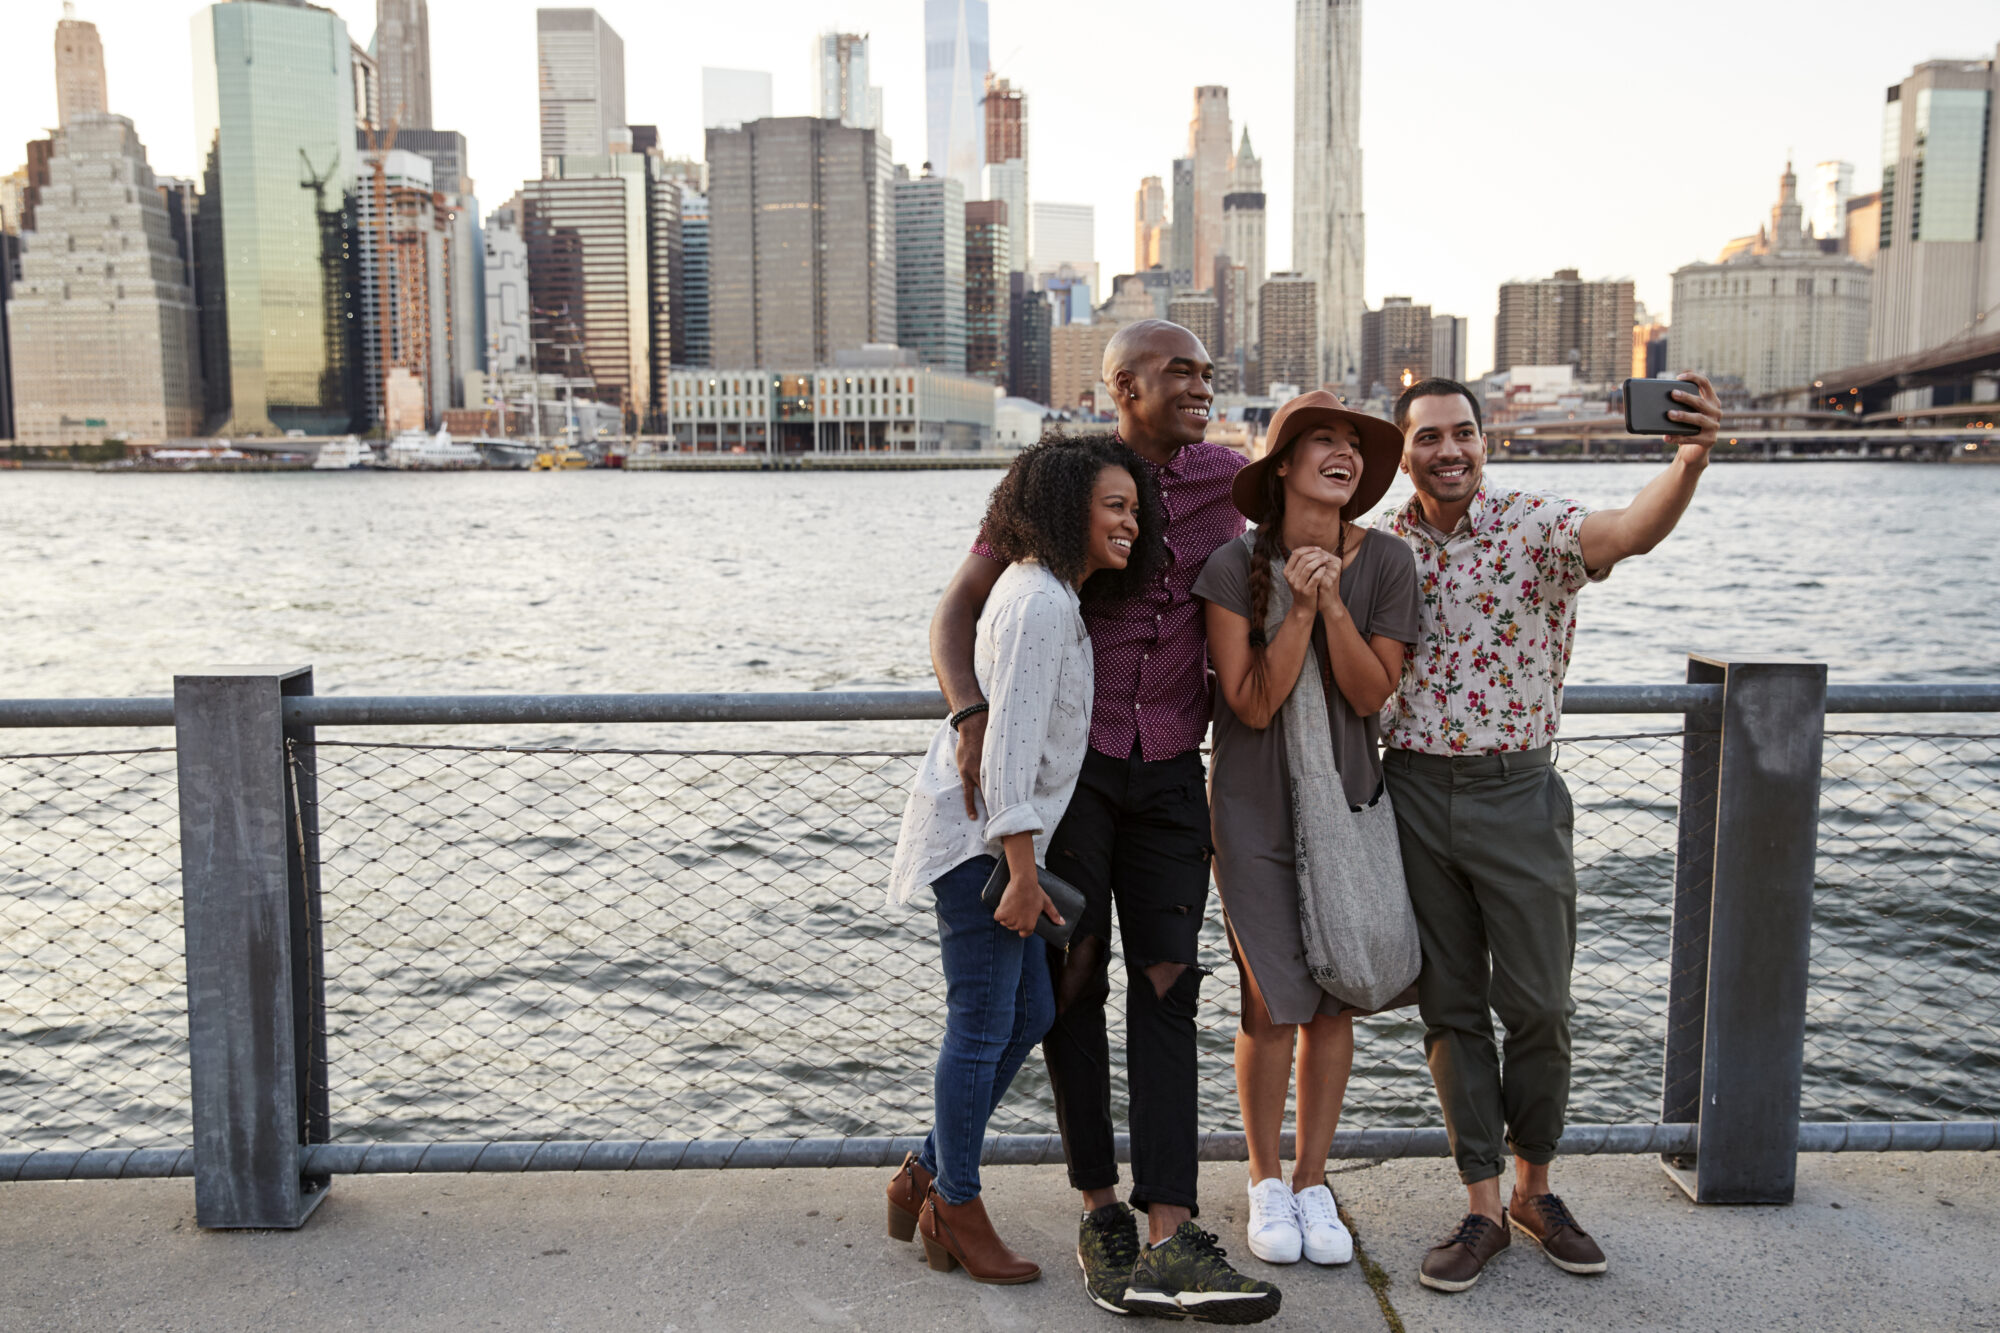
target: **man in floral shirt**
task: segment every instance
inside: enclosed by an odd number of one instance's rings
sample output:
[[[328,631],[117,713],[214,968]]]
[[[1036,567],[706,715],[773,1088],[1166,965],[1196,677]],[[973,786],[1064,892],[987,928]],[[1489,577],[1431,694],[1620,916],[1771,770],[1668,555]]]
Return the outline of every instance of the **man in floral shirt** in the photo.
[[[1398,820],[1403,861],[1424,953],[1418,992],[1429,1062],[1470,1209],[1453,1234],[1425,1256],[1420,1281],[1440,1291],[1464,1291],[1518,1228],[1566,1272],[1602,1273],[1606,1257],[1549,1187],[1549,1167],[1563,1129],[1570,1078],[1570,976],[1574,959],[1576,883],[1572,857],[1573,806],[1551,759],[1580,590],[1625,557],[1649,551],[1670,533],[1691,500],[1719,428],[1720,406],[1706,378],[1686,373],[1672,418],[1700,429],[1681,437],[1675,460],[1623,509],[1591,511],[1577,502],[1489,485],[1483,479],[1485,444],[1477,400],[1465,386],[1449,379],[1426,379],[1405,390],[1395,407],[1415,496],[1378,522],[1416,551],[1422,600],[1422,640],[1409,653],[1397,693],[1384,708],[1385,777]],[[1515,1189],[1503,1210],[1498,1182],[1509,1150],[1515,1159]],[[1493,1012],[1505,1028],[1504,1071],[1493,1033]]]

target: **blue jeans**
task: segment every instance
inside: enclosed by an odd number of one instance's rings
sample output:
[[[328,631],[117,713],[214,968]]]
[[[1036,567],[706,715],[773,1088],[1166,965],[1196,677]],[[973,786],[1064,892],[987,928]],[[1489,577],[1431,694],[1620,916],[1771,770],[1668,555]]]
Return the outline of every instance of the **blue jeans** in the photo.
[[[979,1166],[987,1124],[1028,1054],[1043,1038],[1054,1019],[1054,1001],[1044,945],[1035,935],[1024,939],[996,923],[979,897],[996,863],[991,856],[977,856],[953,868],[933,885],[947,994],[946,1031],[935,1074],[935,1121],[919,1155],[919,1163],[936,1178],[937,1192],[950,1204],[966,1204],[980,1195]]]

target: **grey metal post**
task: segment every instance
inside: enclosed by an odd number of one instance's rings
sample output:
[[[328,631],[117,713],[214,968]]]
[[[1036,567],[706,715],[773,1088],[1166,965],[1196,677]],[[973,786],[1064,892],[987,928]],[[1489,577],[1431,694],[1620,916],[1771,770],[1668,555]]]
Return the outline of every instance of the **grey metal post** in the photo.
[[[197,1221],[204,1228],[297,1228],[326,1195],[327,1179],[301,1177],[301,1147],[326,1135],[325,1075],[318,947],[316,789],[308,774],[294,793],[286,779],[284,699],[312,693],[310,667],[219,667],[174,678],[187,973]]]
[[[1705,966],[1677,956],[1670,1019],[1665,1111],[1682,1110],[1691,1063],[1698,1049],[1697,1150],[1691,1167],[1667,1161],[1669,1174],[1699,1203],[1789,1203],[1794,1194],[1826,688],[1824,664],[1728,661],[1692,657],[1689,676],[1719,670],[1724,688],[1720,735],[1715,747],[1714,832],[1710,863]],[[1682,908],[1688,907],[1686,945],[1695,952],[1701,867],[1698,851],[1676,889],[1675,954],[1683,945]],[[1691,1004],[1697,974],[1703,1012],[1698,1038],[1673,1033],[1674,1003]],[[1699,764],[1707,742],[1696,739],[1689,744]],[[1690,963],[1685,986],[1678,966]]]
[[[1706,995],[1710,913],[1713,891],[1716,799],[1721,748],[1720,711],[1689,711],[1684,718],[1668,992],[1667,1027],[1664,1053],[1661,1124],[1691,1123],[1698,1120]],[[1720,666],[1690,657],[1686,674],[1688,684],[1721,685],[1725,674]],[[1692,1166],[1692,1156],[1674,1160],[1674,1165]]]

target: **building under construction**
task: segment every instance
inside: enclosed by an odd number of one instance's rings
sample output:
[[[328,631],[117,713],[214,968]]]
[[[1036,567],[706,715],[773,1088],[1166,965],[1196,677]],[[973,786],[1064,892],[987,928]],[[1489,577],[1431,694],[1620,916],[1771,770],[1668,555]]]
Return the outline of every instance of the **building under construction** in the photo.
[[[415,152],[385,147],[363,152],[361,177],[356,194],[364,399],[368,424],[392,436],[402,430],[432,428],[452,405],[453,265],[459,261],[448,197],[433,190],[432,162]]]

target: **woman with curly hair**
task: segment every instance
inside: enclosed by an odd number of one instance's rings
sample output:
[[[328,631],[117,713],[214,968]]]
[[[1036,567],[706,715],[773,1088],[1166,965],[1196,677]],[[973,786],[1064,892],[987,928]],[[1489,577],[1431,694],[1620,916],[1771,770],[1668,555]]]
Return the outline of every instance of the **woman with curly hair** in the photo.
[[[1376,714],[1393,692],[1419,630],[1420,598],[1415,560],[1407,544],[1353,522],[1380,501],[1398,470],[1403,438],[1391,422],[1346,409],[1333,394],[1315,391],[1285,403],[1271,422],[1266,456],[1236,474],[1231,500],[1257,528],[1211,555],[1193,589],[1205,601],[1209,649],[1218,680],[1211,785],[1216,880],[1242,981],[1236,1071],[1250,1163],[1248,1242],[1266,1263],[1346,1263],[1353,1247],[1324,1174],[1353,1058],[1352,1014],[1396,1002],[1394,993],[1368,1004],[1334,993],[1313,969],[1302,920],[1302,896],[1358,867],[1321,864],[1336,822],[1383,799]],[[1297,1152],[1290,1184],[1282,1179],[1279,1143],[1296,1053]],[[1398,991],[1416,977],[1415,958],[1392,985]],[[1404,893],[1398,866],[1392,892]]]
[[[1022,1063],[1053,1022],[1054,1002],[1045,946],[1033,937],[1041,920],[1064,924],[1039,879],[1050,838],[1071,798],[1087,747],[1093,689],[1092,653],[1080,610],[1082,599],[1124,596],[1162,562],[1164,524],[1155,483],[1127,448],[1109,439],[1052,437],[1022,452],[992,494],[984,523],[984,540],[1008,562],[978,620],[974,664],[985,703],[961,710],[940,726],[909,794],[891,875],[890,899],[901,904],[927,883],[934,893],[946,990],[945,1034],[935,1071],[935,1123],[920,1151],[909,1155],[888,1188],[888,1229],[905,1242],[921,1229],[930,1265],[942,1272],[961,1265],[980,1283],[1022,1283],[1039,1278],[1040,1268],[999,1239],[980,1199],[979,1164],[987,1123]],[[990,710],[978,792],[966,793],[956,766],[956,728],[975,711]],[[1003,860],[1007,881],[996,909],[982,903],[982,892]]]

